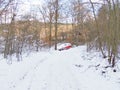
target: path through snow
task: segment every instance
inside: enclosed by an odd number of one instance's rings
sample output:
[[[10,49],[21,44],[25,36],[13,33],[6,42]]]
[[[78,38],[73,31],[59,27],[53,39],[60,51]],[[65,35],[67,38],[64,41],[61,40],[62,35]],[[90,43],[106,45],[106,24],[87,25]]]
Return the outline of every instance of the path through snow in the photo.
[[[87,52],[85,51],[85,47],[81,47],[77,48],[64,51],[59,52],[57,51],[46,52],[35,54],[34,54],[28,58],[24,59],[26,60],[19,63],[8,66],[5,64],[1,67],[4,67],[0,73],[0,84],[0,88],[2,88],[2,90],[120,90],[120,83],[113,81],[107,79],[100,75],[100,73],[96,71],[94,67],[88,69],[88,68],[91,64],[94,65],[94,64],[97,65],[96,63],[85,59],[97,59],[94,54],[89,56],[89,54],[87,57]],[[3,73],[5,75],[1,76]],[[3,79],[1,79],[1,78],[5,78]]]

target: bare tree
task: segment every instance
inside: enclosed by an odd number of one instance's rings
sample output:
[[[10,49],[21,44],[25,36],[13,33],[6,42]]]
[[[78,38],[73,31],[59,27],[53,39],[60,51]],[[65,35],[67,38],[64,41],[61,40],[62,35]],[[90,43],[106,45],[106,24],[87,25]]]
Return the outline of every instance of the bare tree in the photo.
[[[108,40],[109,40],[107,45],[108,47],[108,51],[109,59],[108,60],[111,65],[112,63],[112,67],[116,66],[115,65],[115,61],[118,53],[119,41],[120,36],[119,38],[120,35],[119,30],[120,26],[119,28],[120,23],[119,22],[120,19],[119,14],[120,16],[119,10],[120,12],[119,7],[119,0],[106,0],[108,5],[109,15],[108,19],[109,18],[108,26],[109,30],[109,35],[112,35],[110,36],[109,36]]]
[[[99,28],[99,24],[97,20],[97,15],[95,14],[95,10],[93,2],[90,0],[89,0],[91,4],[94,17],[96,25],[96,27],[98,38],[99,48],[102,53],[103,57],[106,57],[105,53],[103,52],[102,43],[101,36]]]
[[[49,39],[49,45],[51,48],[52,41],[51,43],[52,37],[52,27],[54,24],[55,31],[54,35],[55,39],[54,42],[55,46],[55,50],[57,50],[57,46],[58,38],[57,39],[58,33],[58,21],[60,16],[60,12],[59,12],[61,7],[60,3],[61,5],[60,1],[61,3],[61,0],[47,0],[45,1],[46,5],[47,6],[44,5],[41,10],[42,15],[45,22],[46,21],[48,25],[49,23],[49,37],[48,35]]]
[[[59,5],[58,7],[59,3],[58,5],[58,0],[55,0],[55,6],[54,4],[55,14],[55,50],[57,50],[57,39],[58,41],[57,37],[58,25],[58,15]]]
[[[104,58],[105,57],[106,57],[107,54],[109,58],[108,57],[108,61],[113,68],[115,66],[116,58],[118,54],[119,45],[120,41],[119,43],[120,35],[119,30],[120,26],[119,28],[120,23],[119,22],[120,19],[119,14],[120,16],[119,10],[120,12],[119,5],[119,0],[104,0],[104,3],[102,3],[101,7],[98,11],[98,14],[95,13],[95,9],[94,4],[91,0],[89,0],[91,4],[94,18],[97,34],[95,35],[97,35],[97,39],[94,44],[96,43],[100,51],[102,52]],[[108,54],[104,52],[104,51],[108,52]]]
[[[85,25],[86,19],[87,18],[89,13],[89,9],[85,7],[87,6],[84,6],[87,4],[85,3],[80,0],[75,0],[73,1],[71,0],[71,4],[70,11],[71,9],[70,13],[71,11],[72,22],[73,36],[74,43],[73,41],[73,43],[77,45],[81,44],[79,43],[84,41],[81,41],[83,40],[79,38],[82,37],[83,39],[82,32],[86,31],[84,30],[86,29],[84,23]]]
[[[9,6],[14,0],[0,0],[0,9],[1,7],[0,13],[0,17],[3,13],[3,11],[4,13]]]

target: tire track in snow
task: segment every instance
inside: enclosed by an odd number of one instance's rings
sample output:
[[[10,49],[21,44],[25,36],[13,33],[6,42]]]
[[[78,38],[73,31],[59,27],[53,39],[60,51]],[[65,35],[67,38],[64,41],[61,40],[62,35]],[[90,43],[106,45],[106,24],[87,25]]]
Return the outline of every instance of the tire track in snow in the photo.
[[[39,81],[39,85],[42,85],[40,86],[39,86],[39,90],[81,90],[80,87],[81,87],[79,82],[72,71],[71,72],[71,68],[69,68],[73,65],[70,65],[70,66],[66,64],[66,63],[70,62],[65,60],[68,57],[66,56],[61,58],[64,60],[59,61],[58,61],[61,56],[58,57],[54,57],[54,60],[52,60],[48,63],[50,64],[45,65],[44,64],[42,68],[45,68],[44,71],[44,72],[40,72],[41,71],[43,71],[43,70],[40,69],[39,72],[37,72],[36,71],[36,75],[38,75],[40,83]],[[34,84],[35,88],[36,86],[35,84],[37,84],[35,81]],[[39,73],[41,74],[38,74]],[[36,79],[37,81],[37,78]]]
[[[17,80],[14,82],[9,83],[11,84],[9,88],[12,90],[15,89],[16,90],[16,89],[21,83],[27,79],[28,76],[30,80],[28,80],[30,81],[26,83],[30,83],[28,85],[28,89],[26,90],[30,90],[34,77],[36,69],[38,68],[40,64],[44,62],[44,61],[48,59],[45,59],[48,57],[45,57],[38,62],[31,68],[27,71]],[[29,76],[30,75],[32,76]]]
[[[34,79],[35,73],[35,72],[41,63],[42,63],[46,60],[48,59],[46,58],[43,59],[39,61],[41,62],[37,63],[37,64],[32,71],[34,71],[31,73],[33,73],[31,78],[30,81],[28,88],[28,90],[31,90],[31,87]]]

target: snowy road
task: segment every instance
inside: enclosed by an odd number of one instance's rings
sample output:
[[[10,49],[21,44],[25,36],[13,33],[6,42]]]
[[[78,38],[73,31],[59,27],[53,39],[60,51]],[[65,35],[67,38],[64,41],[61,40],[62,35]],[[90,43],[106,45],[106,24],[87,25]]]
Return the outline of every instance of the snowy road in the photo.
[[[72,72],[67,61],[69,61],[64,59],[67,59],[67,56],[59,55],[59,58],[57,54],[55,55],[57,56],[48,57],[42,60],[40,60],[40,62],[36,65],[26,73],[23,75],[23,79],[21,81],[20,80],[18,84],[14,85],[14,87],[10,89],[13,90],[81,90],[80,87],[80,85],[77,79]]]
[[[88,69],[89,65],[94,64],[94,62],[87,62],[89,61],[84,59],[91,59],[95,56],[93,54],[93,57],[87,55],[84,48],[80,48],[82,49],[75,49],[67,51],[57,52],[58,51],[40,53],[31,55],[31,57],[27,58],[26,59],[26,60],[20,63],[11,65],[12,66],[3,65],[4,67],[0,68],[0,69],[4,70],[0,73],[0,88],[2,88],[2,90],[120,90],[120,83],[114,82],[116,81],[111,81],[106,79],[97,72],[96,73],[95,68],[92,68]],[[83,52],[79,54],[78,53],[78,52]],[[76,64],[80,64],[80,66],[78,65]],[[84,56],[86,55],[87,57]]]

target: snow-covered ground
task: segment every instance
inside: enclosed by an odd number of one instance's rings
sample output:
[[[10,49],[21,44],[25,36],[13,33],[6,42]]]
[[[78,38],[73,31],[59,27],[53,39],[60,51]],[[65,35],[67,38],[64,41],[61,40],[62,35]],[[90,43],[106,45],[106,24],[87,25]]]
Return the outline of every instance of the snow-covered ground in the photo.
[[[101,58],[101,55],[97,52],[86,52],[86,47],[85,46],[81,46],[73,48],[72,48],[68,50],[60,51],[56,51],[52,50],[43,52],[44,51],[37,53],[33,53],[25,58],[25,55],[23,61],[19,62],[14,62],[10,65],[6,64],[5,60],[0,60],[0,90],[120,90],[120,66],[118,65],[114,68],[105,68],[107,64],[108,66],[106,59]],[[118,70],[114,73],[113,71],[114,69]],[[119,61],[118,64],[120,64]]]

